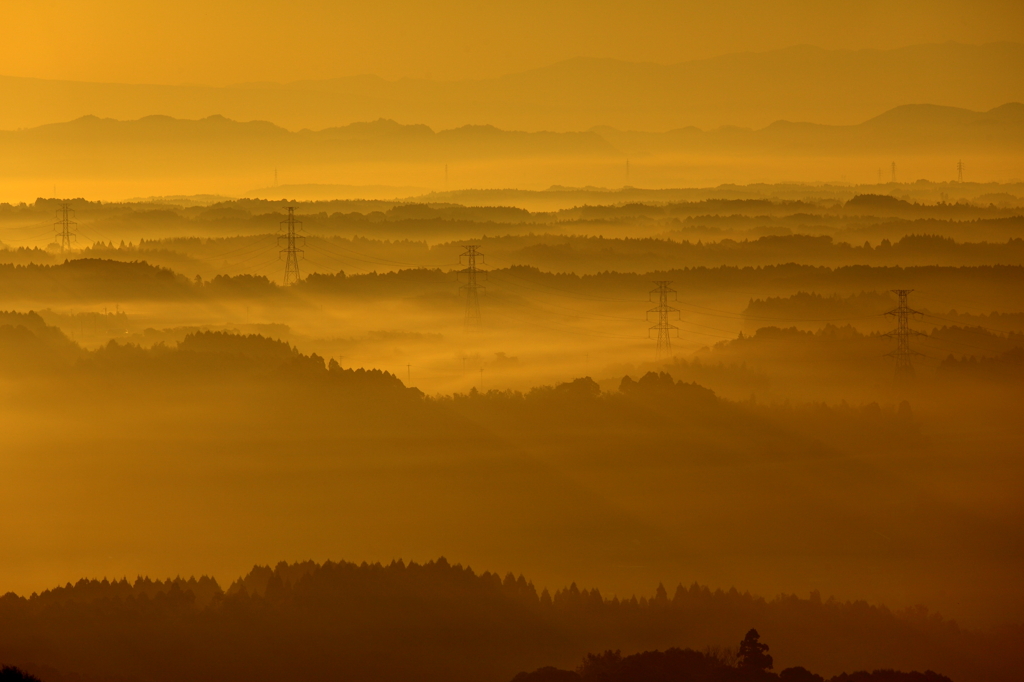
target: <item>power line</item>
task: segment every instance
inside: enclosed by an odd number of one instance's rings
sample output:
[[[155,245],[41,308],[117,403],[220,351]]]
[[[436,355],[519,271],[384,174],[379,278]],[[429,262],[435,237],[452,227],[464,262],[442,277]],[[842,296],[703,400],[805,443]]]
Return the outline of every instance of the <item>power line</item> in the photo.
[[[61,240],[61,252],[64,253],[71,250],[71,245],[72,241],[77,241],[77,237],[74,233],[77,229],[77,223],[69,219],[74,216],[74,211],[70,209],[68,202],[63,202],[61,208],[56,211],[57,220],[54,224],[56,230]]]
[[[314,243],[307,242],[306,248],[311,249],[315,252],[320,254],[333,261],[346,261],[349,263],[353,260],[351,257],[345,257],[321,247]],[[340,265],[339,268],[350,273],[354,272],[360,274],[369,274],[376,271],[369,268],[352,265],[342,262],[343,268]]]
[[[960,328],[969,333],[982,334],[976,330],[980,329],[993,335],[1004,334],[1010,335],[1020,333],[1015,331],[1000,330],[994,329],[977,324],[971,324],[967,321],[958,321],[929,313],[923,313],[924,316],[947,322]]]
[[[223,260],[227,261],[227,256],[232,256],[236,257],[257,251],[266,251],[270,245],[258,246],[269,238],[273,237],[273,234],[265,234],[256,238],[254,242],[252,237],[246,237],[234,238],[243,241],[243,244],[220,253],[211,253],[205,256],[199,256],[193,255],[192,258],[199,260],[212,262],[216,260]],[[221,241],[229,241],[227,240],[218,240]]]
[[[517,293],[525,304],[547,314],[562,314],[545,308],[545,306],[549,306],[572,312],[576,318],[582,318],[599,322],[606,322],[610,320],[635,323],[638,318],[606,315],[601,313],[589,313],[581,312],[576,308],[571,308],[548,302],[540,303]],[[719,339],[733,339],[736,330],[728,330],[688,321],[680,320],[682,324],[689,325],[726,333],[729,336],[724,336],[691,330],[687,333],[704,335]],[[520,286],[506,281],[497,284]],[[615,338],[634,338],[619,335]]]
[[[668,318],[670,313],[680,314],[678,309],[668,305],[668,295],[672,293],[677,301],[677,292],[669,287],[670,281],[656,281],[657,288],[650,292],[650,296],[656,293],[659,295],[659,305],[647,311],[648,320],[651,312],[658,312],[658,323],[649,328],[649,336],[651,330],[658,329],[656,357],[659,361],[671,355],[671,331],[675,329],[678,337],[678,327],[669,323]]]
[[[466,284],[460,285],[460,290],[466,290],[466,303],[465,328],[479,328],[481,324],[481,317],[479,301],[479,290],[485,288],[478,284],[477,279],[478,273],[484,272],[477,267],[477,257],[484,258],[483,254],[478,252],[479,245],[464,245],[466,251],[458,257],[461,265],[463,257],[467,258],[466,267],[458,272],[459,275],[466,275]]]
[[[898,327],[884,336],[895,337],[897,341],[897,348],[887,355],[896,359],[895,375],[896,381],[904,381],[913,377],[914,373],[911,359],[913,355],[921,355],[910,349],[909,338],[911,334],[921,334],[910,330],[909,325],[909,317],[913,314],[922,314],[909,308],[907,300],[911,289],[899,289],[891,291],[898,295],[898,306],[884,314],[896,317]]]
[[[430,267],[421,264],[398,261],[368,254],[345,247],[338,243],[337,239],[330,240],[323,237],[318,238],[332,247],[364,257],[355,259],[374,264],[387,264],[404,265],[416,268]],[[353,258],[350,256],[346,257],[338,255],[339,258]]]
[[[302,223],[295,220],[294,206],[287,206],[288,216],[281,224],[287,228],[286,234],[277,236],[279,245],[284,238],[287,247],[281,249],[280,254],[284,255],[285,262],[284,285],[288,285],[299,281],[301,277],[300,274],[298,260],[303,251],[297,247],[297,242],[301,241],[302,245],[305,246],[305,238],[296,234],[297,226],[300,230]]]

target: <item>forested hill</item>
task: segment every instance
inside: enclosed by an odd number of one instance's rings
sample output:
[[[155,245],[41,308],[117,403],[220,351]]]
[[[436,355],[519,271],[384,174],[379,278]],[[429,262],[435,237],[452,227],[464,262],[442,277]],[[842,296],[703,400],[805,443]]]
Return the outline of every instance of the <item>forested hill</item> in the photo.
[[[963,242],[934,234],[906,234],[892,241],[884,237],[873,247],[863,234],[860,246],[825,235],[791,234],[733,239],[723,232],[717,241],[702,241],[701,234],[685,234],[687,228],[679,228],[659,237],[614,238],[545,234],[478,238],[471,230],[488,230],[486,226],[471,222],[465,231],[495,263],[533,266],[555,272],[570,271],[580,275],[615,270],[641,272],[685,266],[760,266],[794,262],[836,267],[854,265],[891,266],[1024,264],[1024,239],[1016,237],[994,241]],[[217,256],[231,251],[251,257],[275,248],[270,234],[204,239],[176,238],[140,241],[139,246],[97,243],[73,255],[75,259],[142,260],[180,272],[196,273],[208,279],[242,269],[237,263]],[[452,267],[453,256],[462,248],[460,241],[431,245],[423,241],[331,237],[307,237],[307,244],[317,257],[315,268],[318,273],[375,264],[377,270],[416,267]],[[22,247],[15,249],[0,249],[0,263],[45,265],[62,263],[67,257],[57,251]],[[924,222],[910,226],[913,230],[942,229],[948,225]],[[1006,231],[1024,229],[1024,219],[1006,220]],[[450,232],[451,222],[440,227]]]
[[[523,284],[537,286],[556,294],[645,299],[652,280],[671,279],[677,288],[700,295],[712,292],[755,292],[759,295],[790,295],[797,291],[827,291],[848,295],[867,290],[888,290],[897,286],[927,290],[933,295],[956,301],[958,288],[969,284],[993,296],[993,302],[1008,309],[1024,308],[1024,294],[1019,285],[1024,279],[1024,268],[1020,265],[881,267],[855,265],[834,268],[790,263],[757,267],[678,267],[642,273],[605,271],[590,275],[544,271],[536,267],[515,265],[490,270],[489,281],[495,285],[494,302],[520,299]],[[211,280],[191,279],[166,268],[152,266],[144,261],[130,262],[82,258],[53,265],[22,265],[0,264],[0,283],[7,301],[41,304],[158,300],[199,301],[220,298],[270,297],[279,301],[298,296],[325,296],[414,297],[449,293],[453,298],[458,290],[454,269],[416,268],[348,275],[341,273],[312,273],[294,287],[281,287],[262,275],[218,276]]]
[[[551,591],[513,574],[479,573],[441,558],[427,563],[280,563],[274,568],[258,566],[223,592],[214,580],[83,580],[25,598],[10,593],[0,599],[0,661],[22,667],[52,682],[117,679],[125,682],[244,679],[253,682],[339,678],[382,681],[508,682],[517,672],[548,666],[574,667],[586,653],[613,648],[631,652],[650,648],[734,646],[752,626],[757,628],[774,655],[777,671],[798,664],[829,675],[872,668],[934,669],[960,682],[996,682],[1015,679],[1024,657],[1014,643],[1022,632],[987,634],[967,631],[925,610],[897,612],[862,602],[841,603],[812,593],[808,599],[786,594],[769,600],[731,589],[724,592],[696,584],[668,589],[660,585],[649,595],[603,595],[597,588],[581,589],[574,584]]]
[[[414,387],[407,387],[394,375],[374,369],[342,368],[336,360],[301,353],[287,343],[255,335],[208,332],[190,333],[173,348],[159,343],[148,349],[112,341],[95,351],[85,351],[33,313],[0,313],[0,376],[15,381],[18,409],[46,411],[55,399],[81,402],[75,417],[90,423],[112,410],[127,416],[141,434],[159,427],[161,414],[175,411],[182,422],[164,425],[175,439],[182,423],[221,434],[273,433],[311,439],[339,455],[362,436],[433,437],[452,446],[472,437],[498,448],[536,447],[578,457],[580,436],[585,436],[589,456],[616,459],[648,443],[652,452],[686,452],[689,458],[808,457],[860,446],[880,449],[921,445],[921,437],[909,408],[837,405],[769,406],[723,400],[707,388],[653,372],[637,378],[623,377],[617,390],[604,393],[593,379],[584,378],[523,392],[494,390],[428,397]],[[394,451],[425,458],[431,450],[402,443]],[[215,417],[214,406],[231,405],[234,409]],[[276,399],[282,392],[291,398],[282,404]]]

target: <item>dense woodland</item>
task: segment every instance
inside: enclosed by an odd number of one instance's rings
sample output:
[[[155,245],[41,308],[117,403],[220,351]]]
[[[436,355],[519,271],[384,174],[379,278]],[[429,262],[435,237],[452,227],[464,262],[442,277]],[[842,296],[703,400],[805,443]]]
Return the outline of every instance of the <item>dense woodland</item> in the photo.
[[[982,292],[994,295],[996,305],[1011,306],[1023,301],[1018,284],[1024,276],[1024,265],[1003,265],[968,267],[931,266],[893,267],[850,266],[837,268],[793,264],[758,267],[700,267],[642,273],[604,272],[592,275],[546,272],[533,267],[517,266],[489,271],[488,280],[495,283],[497,302],[530,296],[530,286],[543,288],[533,295],[561,295],[595,297],[628,297],[641,304],[653,280],[666,278],[693,295],[791,292],[795,290],[825,290],[850,295],[867,290],[884,291],[891,282],[927,289],[931,297],[959,301],[956,291],[969,283]],[[454,272],[437,269],[407,269],[391,272],[348,275],[314,273],[288,291],[261,275],[218,276],[211,280],[195,279],[141,261],[130,262],[81,258],[54,265],[0,265],[0,279],[11,300],[50,303],[60,300],[88,303],[111,301],[178,300],[200,301],[206,298],[288,296],[291,302],[303,295],[420,298],[443,293],[456,298],[459,284]]]
[[[671,648],[665,651],[649,651],[623,656],[619,650],[587,655],[575,670],[564,670],[548,666],[529,673],[523,672],[514,677],[512,682],[578,682],[582,680],[620,681],[647,680],[656,681],[683,680],[697,682],[735,682],[780,680],[784,682],[825,682],[824,678],[800,666],[787,667],[776,674],[769,671],[773,663],[769,645],[759,641],[759,633],[752,629],[740,644],[738,655],[730,655],[731,651],[708,647],[701,651],[690,649]],[[948,682],[949,678],[929,670],[923,673],[891,670],[876,670],[840,674],[832,677],[828,682]]]
[[[714,682],[781,679],[785,682],[809,682],[822,679],[795,668],[834,671],[836,682],[945,682],[943,675],[864,674],[850,669],[869,647],[881,669],[939,668],[955,680],[1010,680],[1021,667],[1020,654],[1012,644],[1020,631],[984,634],[962,630],[954,623],[923,611],[895,612],[861,602],[784,595],[768,600],[745,593],[679,585],[670,591],[660,584],[651,596],[610,596],[574,584],[550,591],[514,574],[480,573],[442,558],[425,563],[280,562],[276,567],[258,566],[224,590],[211,578],[84,580],[25,598],[10,594],[0,598],[0,658],[48,680],[297,680],[340,675],[349,679],[508,680],[535,682],[576,679],[572,672],[558,676],[549,668],[516,675],[517,671],[581,663],[579,679],[610,681],[679,679]],[[737,644],[753,624],[769,646],[779,677],[766,673],[773,660],[755,660]],[[669,650],[622,656],[616,651]],[[672,646],[689,646],[706,652],[680,651]],[[617,653],[583,655],[613,647]]]

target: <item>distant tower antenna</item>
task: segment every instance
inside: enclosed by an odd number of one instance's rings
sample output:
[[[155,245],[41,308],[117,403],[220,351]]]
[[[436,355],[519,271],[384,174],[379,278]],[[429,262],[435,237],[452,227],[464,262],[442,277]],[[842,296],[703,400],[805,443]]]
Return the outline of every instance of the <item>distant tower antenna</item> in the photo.
[[[882,171],[880,167],[878,170],[878,183],[879,185],[882,183],[881,179],[882,175]]]
[[[920,333],[909,329],[909,317],[913,314],[921,314],[917,311],[909,308],[908,303],[908,294],[914,290],[907,289],[892,290],[898,297],[898,306],[884,314],[896,317],[897,328],[885,335],[891,338],[895,336],[897,343],[896,349],[887,355],[895,358],[896,363],[895,372],[895,379],[898,381],[910,379],[914,376],[914,372],[911,360],[912,356],[921,354],[910,349],[909,340],[910,335]]]
[[[669,323],[669,315],[674,313],[679,317],[679,310],[668,305],[670,293],[677,301],[677,292],[669,287],[672,281],[656,281],[657,288],[650,292],[651,298],[656,292],[659,297],[657,306],[647,312],[648,319],[650,319],[650,313],[658,312],[658,323],[649,328],[649,337],[651,331],[658,329],[656,357],[659,360],[669,357],[671,353],[671,332],[675,329],[678,337],[678,327]]]
[[[466,267],[458,272],[459,276],[466,275],[466,283],[460,286],[460,290],[464,290],[466,295],[465,328],[479,328],[481,324],[481,315],[479,301],[479,290],[486,288],[478,284],[478,274],[484,274],[486,279],[486,273],[476,266],[478,257],[483,261],[484,256],[478,251],[479,245],[464,245],[465,251],[459,258],[460,265],[466,258]]]
[[[70,251],[72,241],[77,241],[77,235],[73,233],[77,226],[76,222],[69,219],[74,216],[74,212],[69,206],[69,202],[63,202],[61,208],[56,211],[57,220],[54,224],[55,230],[60,237],[61,251],[63,253]]]
[[[299,262],[299,256],[304,254],[303,250],[298,248],[297,244],[305,245],[304,237],[297,235],[297,229],[301,228],[302,223],[295,220],[294,207],[287,206],[288,215],[286,220],[281,221],[281,225],[286,227],[286,234],[277,235],[279,246],[283,239],[286,245],[280,252],[285,261],[284,285],[292,284],[300,280]]]
[[[896,164],[894,160],[891,164],[891,180],[892,184],[897,182],[896,169]]]
[[[961,159],[957,163],[958,183],[963,183],[963,177],[964,165]]]

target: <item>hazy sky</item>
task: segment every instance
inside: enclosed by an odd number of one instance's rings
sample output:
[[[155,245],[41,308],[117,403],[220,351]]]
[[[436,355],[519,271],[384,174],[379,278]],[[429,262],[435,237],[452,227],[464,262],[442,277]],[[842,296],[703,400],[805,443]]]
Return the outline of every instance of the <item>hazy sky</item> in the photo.
[[[113,82],[222,84],[259,80],[282,81],[325,78],[371,73],[386,77],[479,78],[543,66],[569,57],[588,56],[669,63],[745,50],[757,51],[800,44],[845,48],[890,48],[926,42],[953,41],[979,43],[1003,40],[1019,41],[1024,23],[1024,3],[1019,0],[718,0],[710,3],[679,0],[545,0],[447,1],[379,0],[358,3],[323,0],[179,0],[175,2],[139,2],[135,0],[3,0],[5,37],[0,43],[0,75]]]

